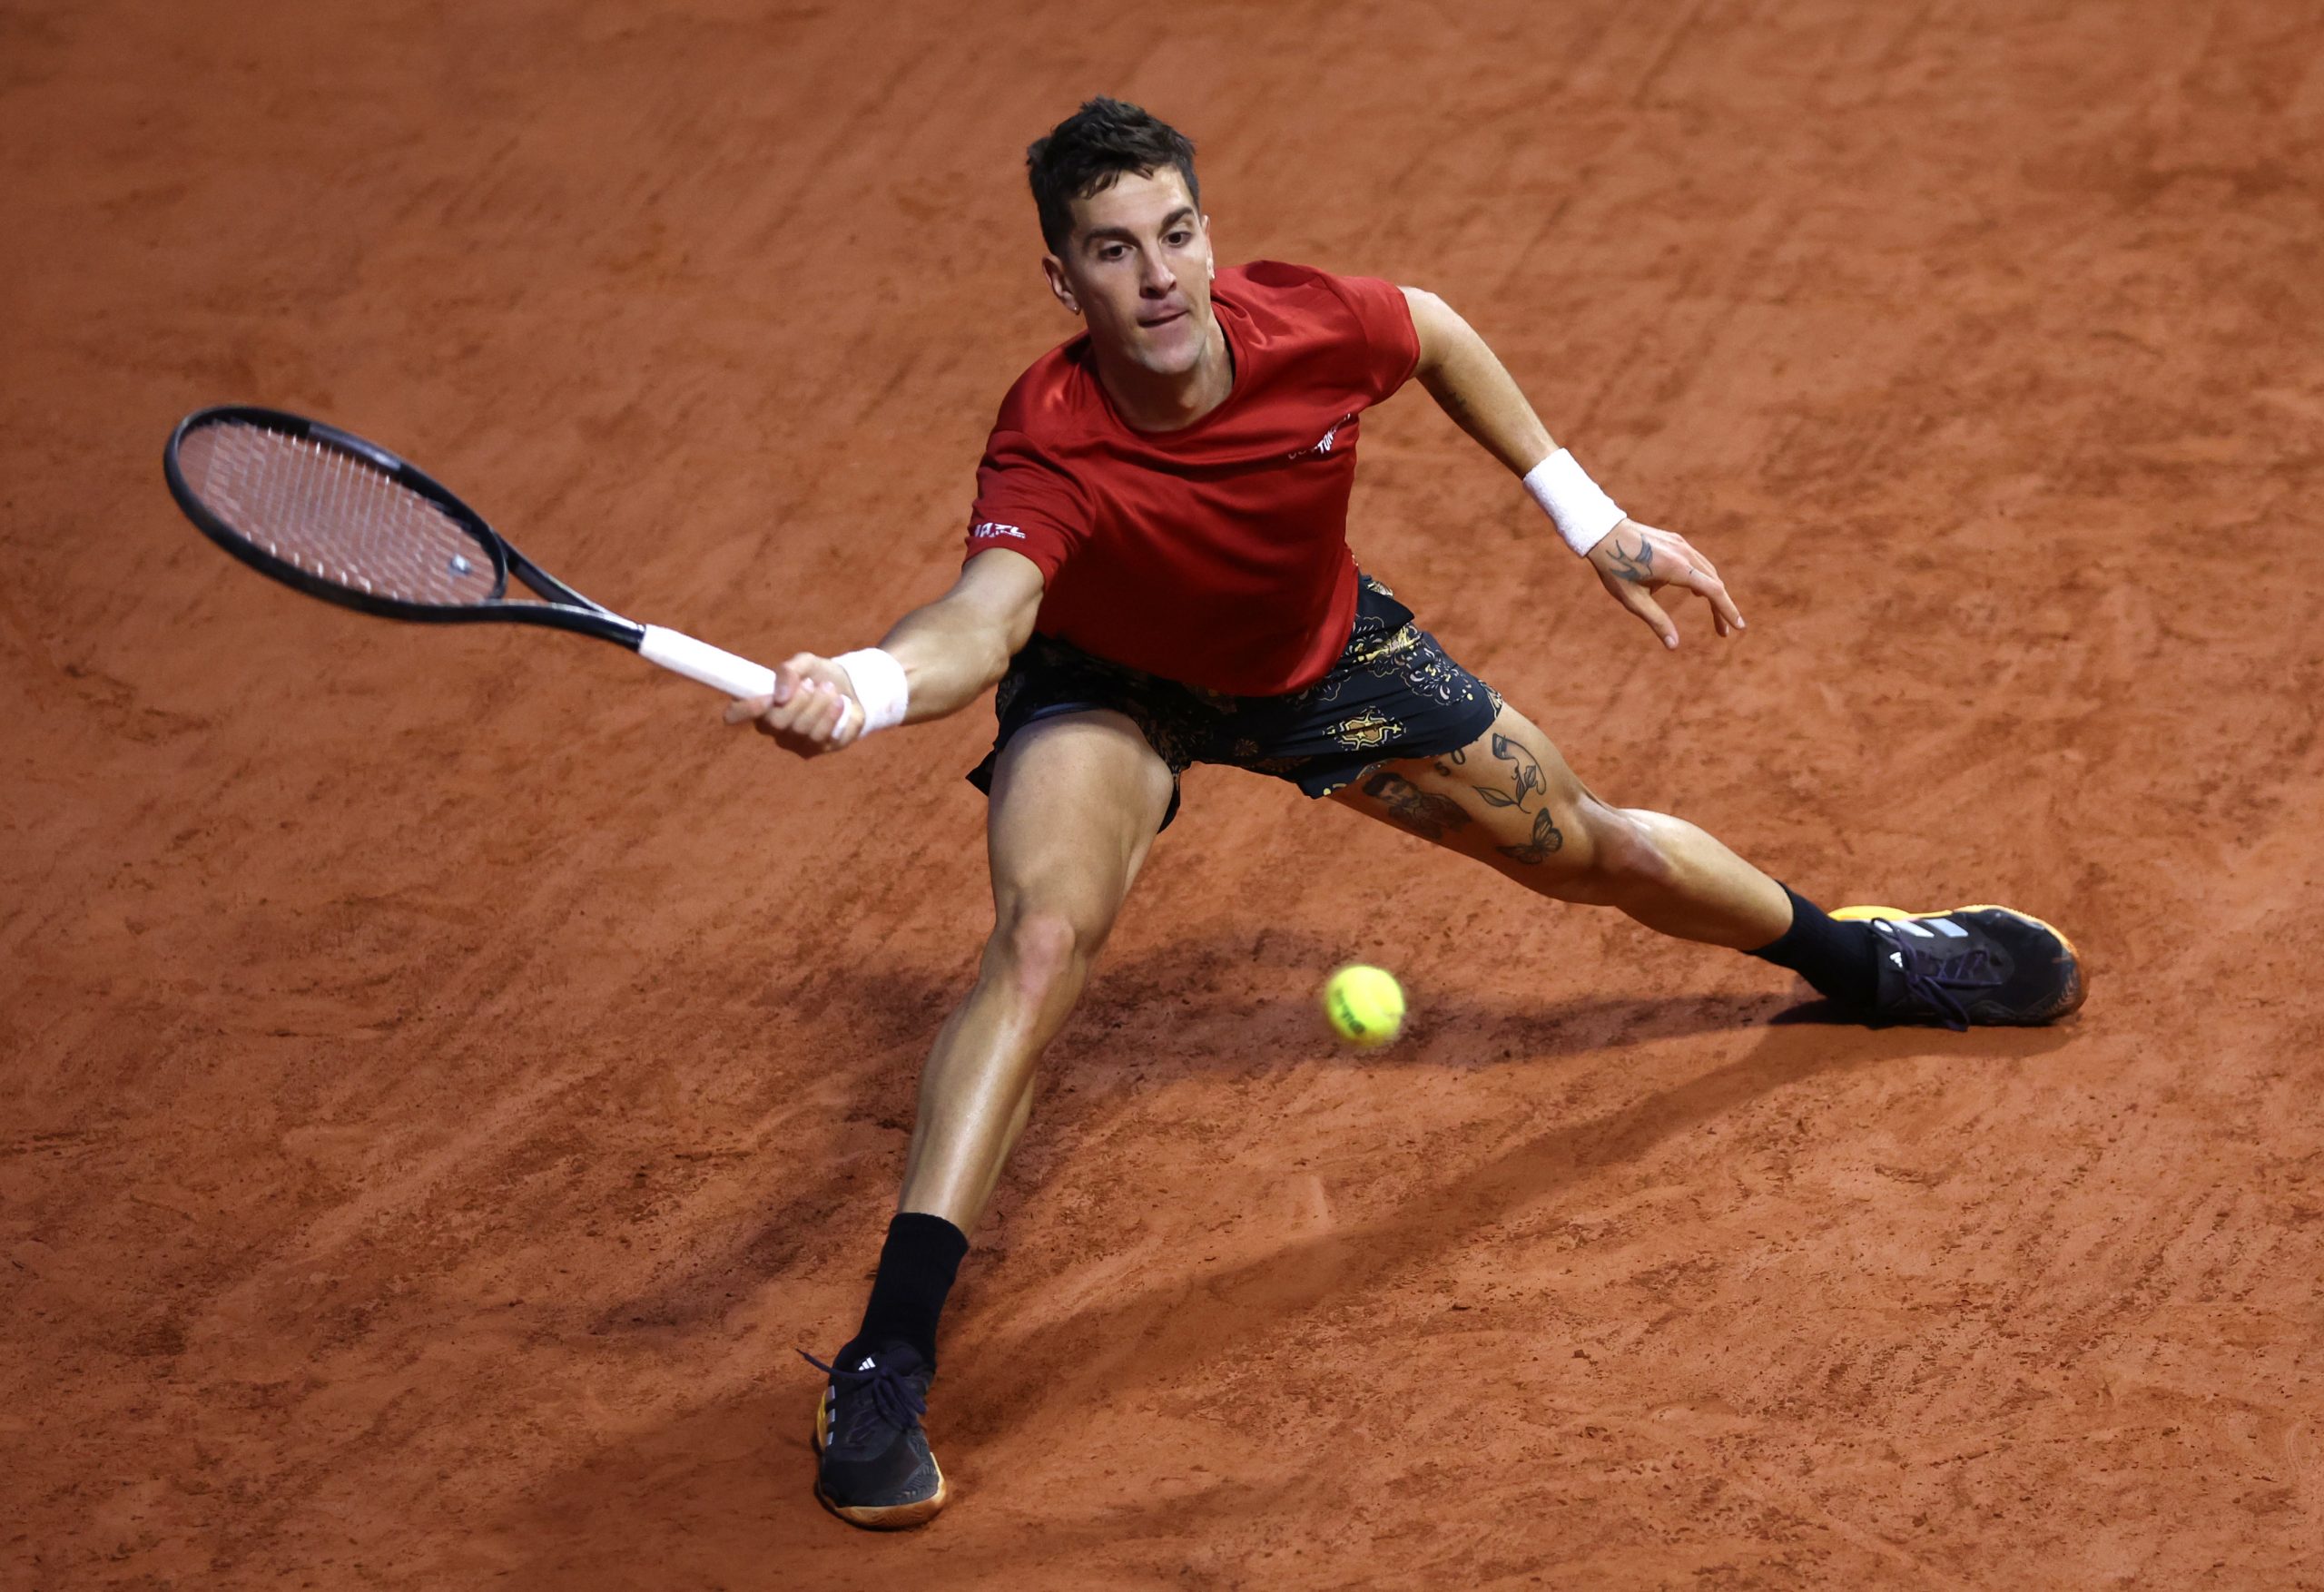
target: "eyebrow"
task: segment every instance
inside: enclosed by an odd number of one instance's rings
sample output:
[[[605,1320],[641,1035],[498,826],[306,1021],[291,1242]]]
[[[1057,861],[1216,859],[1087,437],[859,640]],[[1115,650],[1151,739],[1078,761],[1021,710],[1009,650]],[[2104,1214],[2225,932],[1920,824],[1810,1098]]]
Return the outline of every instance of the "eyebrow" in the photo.
[[[1084,235],[1084,244],[1102,240],[1117,240],[1133,243],[1137,241],[1136,233],[1127,227],[1113,226],[1093,230]],[[1163,219],[1159,231],[1167,231],[1180,221],[1192,219],[1195,214],[1193,207],[1188,203],[1178,207]]]

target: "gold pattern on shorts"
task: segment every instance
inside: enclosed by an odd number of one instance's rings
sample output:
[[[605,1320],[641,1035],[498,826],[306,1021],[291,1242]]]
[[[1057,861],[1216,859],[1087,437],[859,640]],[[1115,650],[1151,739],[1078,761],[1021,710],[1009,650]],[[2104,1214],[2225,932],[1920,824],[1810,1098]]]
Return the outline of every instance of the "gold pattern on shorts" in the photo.
[[[1297,779],[1313,794],[1327,793],[1369,773],[1380,762],[1407,755],[1413,742],[1441,737],[1440,711],[1484,703],[1497,714],[1500,695],[1452,661],[1380,582],[1362,575],[1365,591],[1389,600],[1381,607],[1360,606],[1342,656],[1324,677],[1300,691],[1278,696],[1241,696],[1155,677],[1037,632],[1001,683],[995,707],[1004,724],[1025,708],[1039,714],[1041,702],[1102,703],[1129,717],[1176,775],[1195,762],[1226,762],[1251,771]],[[1038,678],[1039,696],[1026,702]]]
[[[1374,710],[1368,710],[1332,725],[1324,732],[1342,748],[1353,751],[1369,750],[1385,745],[1404,735],[1403,722]]]

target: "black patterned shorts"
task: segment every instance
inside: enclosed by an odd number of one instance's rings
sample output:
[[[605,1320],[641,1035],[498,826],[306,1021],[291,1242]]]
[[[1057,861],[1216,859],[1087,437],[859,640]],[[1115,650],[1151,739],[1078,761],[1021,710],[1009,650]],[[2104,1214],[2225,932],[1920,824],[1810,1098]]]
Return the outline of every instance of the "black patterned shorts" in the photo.
[[[1187,686],[1102,659],[1064,642],[1036,634],[1016,655],[997,691],[999,729],[992,752],[967,778],[989,795],[999,753],[1018,731],[1042,719],[1079,711],[1111,708],[1132,720],[1171,770],[1174,788],[1164,827],[1177,814],[1179,774],[1196,762],[1225,764],[1287,779],[1311,797],[1327,796],[1384,762],[1443,754],[1478,740],[1500,712],[1499,693],[1449,657],[1387,587],[1361,574],[1358,609],[1349,641],[1340,659],[1322,679],[1300,691],[1278,696],[1236,696]]]

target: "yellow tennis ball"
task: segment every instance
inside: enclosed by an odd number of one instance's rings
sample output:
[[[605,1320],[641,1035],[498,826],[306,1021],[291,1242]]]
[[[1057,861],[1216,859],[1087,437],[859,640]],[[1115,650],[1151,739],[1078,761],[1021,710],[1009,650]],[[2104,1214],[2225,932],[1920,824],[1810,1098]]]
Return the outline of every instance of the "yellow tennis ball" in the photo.
[[[1393,1042],[1401,1029],[1406,1008],[1404,995],[1395,978],[1381,968],[1358,964],[1343,967],[1331,975],[1323,988],[1322,1003],[1328,1023],[1341,1037],[1365,1049]]]

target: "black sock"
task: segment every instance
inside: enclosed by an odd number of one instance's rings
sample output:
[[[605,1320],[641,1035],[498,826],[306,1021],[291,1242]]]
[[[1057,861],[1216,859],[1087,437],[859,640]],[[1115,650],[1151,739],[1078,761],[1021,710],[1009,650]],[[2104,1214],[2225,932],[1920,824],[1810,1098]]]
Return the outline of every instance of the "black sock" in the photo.
[[[941,1217],[920,1213],[902,1213],[891,1220],[881,1252],[870,1299],[856,1337],[842,1353],[874,1351],[884,1343],[900,1341],[913,1346],[931,1368],[936,1361],[935,1342],[940,1316],[970,1241],[957,1226]]]
[[[1866,923],[1837,920],[1786,886],[1793,911],[1793,923],[1779,939],[1748,954],[1797,972],[1825,997],[1856,1009],[1871,1008],[1876,996],[1879,939]]]

